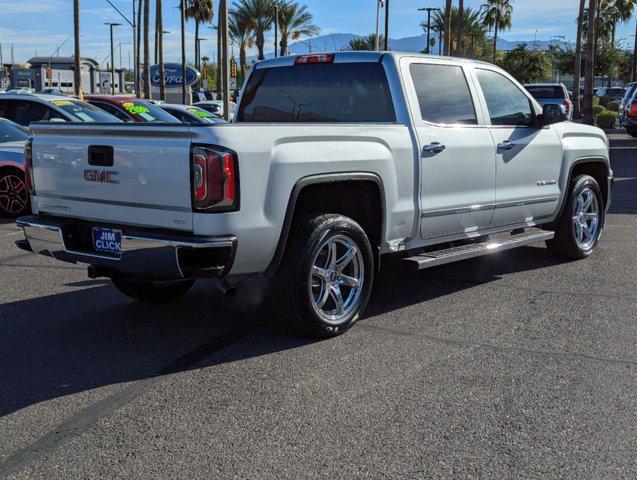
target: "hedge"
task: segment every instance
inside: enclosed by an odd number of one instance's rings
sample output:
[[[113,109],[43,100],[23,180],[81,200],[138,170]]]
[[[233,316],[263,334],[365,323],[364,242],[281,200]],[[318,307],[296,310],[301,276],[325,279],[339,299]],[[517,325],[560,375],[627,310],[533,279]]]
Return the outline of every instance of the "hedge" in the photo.
[[[606,108],[600,105],[594,105],[593,108],[593,113],[595,117],[607,111]]]
[[[614,112],[618,112],[619,108],[619,102],[617,101],[610,101],[606,106],[607,110],[613,111]]]
[[[616,120],[618,116],[618,112],[607,110],[606,111],[599,113],[596,118],[596,122],[598,127],[605,129],[611,129],[615,127]]]

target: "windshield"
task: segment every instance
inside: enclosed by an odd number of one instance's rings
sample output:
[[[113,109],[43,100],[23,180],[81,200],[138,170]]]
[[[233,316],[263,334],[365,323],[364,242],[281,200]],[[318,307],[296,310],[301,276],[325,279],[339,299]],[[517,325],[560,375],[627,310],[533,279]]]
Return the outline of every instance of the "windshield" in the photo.
[[[625,101],[626,101],[632,97],[634,95],[633,94],[637,88],[637,84],[632,84],[634,85],[629,85],[626,91],[622,100]]]
[[[564,92],[561,86],[530,86],[526,87],[528,91],[534,98],[539,99],[561,99],[565,98]]]
[[[148,102],[136,100],[134,101],[129,101],[122,103],[122,107],[138,121],[140,122],[180,123],[179,120],[160,108]]]
[[[100,122],[109,123],[120,122],[117,118],[102,110],[87,103],[73,100],[53,100],[51,103],[64,111],[78,121],[83,122]]]
[[[25,130],[16,124],[8,120],[0,119],[0,143],[10,142],[17,141],[25,141],[28,137]]]

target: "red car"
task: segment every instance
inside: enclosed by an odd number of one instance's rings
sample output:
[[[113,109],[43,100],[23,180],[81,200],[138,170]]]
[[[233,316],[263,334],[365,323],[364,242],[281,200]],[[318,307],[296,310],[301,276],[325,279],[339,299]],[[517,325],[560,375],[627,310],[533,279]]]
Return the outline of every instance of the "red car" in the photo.
[[[148,122],[175,123],[181,123],[178,119],[151,103],[138,98],[111,96],[85,96],[83,100],[109,113],[119,119],[125,122],[139,122],[144,123]]]

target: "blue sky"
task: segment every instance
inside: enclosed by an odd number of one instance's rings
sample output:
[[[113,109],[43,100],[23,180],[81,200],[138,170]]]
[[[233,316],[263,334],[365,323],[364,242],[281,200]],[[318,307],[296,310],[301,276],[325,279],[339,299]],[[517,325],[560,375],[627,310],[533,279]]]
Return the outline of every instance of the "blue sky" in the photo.
[[[10,60],[10,45],[14,44],[16,62],[24,62],[36,53],[42,56],[49,56],[72,32],[72,0],[0,0],[0,36],[5,62]],[[513,29],[502,34],[507,40],[532,40],[536,30],[538,39],[550,39],[554,35],[565,35],[568,40],[574,40],[579,0],[514,0]],[[375,23],[375,0],[304,0],[323,33],[348,33],[365,34],[373,31]],[[109,55],[108,28],[102,24],[108,21],[122,21],[105,0],[81,0],[82,56],[93,56],[100,63]],[[419,22],[425,17],[416,8],[428,6],[444,6],[444,0],[391,0],[391,14],[390,37],[397,38],[422,34]],[[179,15],[174,6],[178,4],[178,0],[164,0],[165,29],[172,31],[165,38],[167,61],[177,60],[179,56]],[[635,15],[630,23],[619,26],[617,37],[632,46],[635,24]],[[116,30],[116,43],[132,41],[131,28],[122,26]],[[188,24],[187,56],[192,56],[193,48],[194,24]],[[132,0],[110,0],[129,15],[132,8]],[[204,47],[204,54],[212,55],[212,31],[208,30],[205,37],[210,38]],[[61,50],[61,55],[71,55],[73,46],[70,40]],[[122,45],[123,64],[127,66],[129,45]],[[483,0],[465,0],[465,5],[478,8]]]

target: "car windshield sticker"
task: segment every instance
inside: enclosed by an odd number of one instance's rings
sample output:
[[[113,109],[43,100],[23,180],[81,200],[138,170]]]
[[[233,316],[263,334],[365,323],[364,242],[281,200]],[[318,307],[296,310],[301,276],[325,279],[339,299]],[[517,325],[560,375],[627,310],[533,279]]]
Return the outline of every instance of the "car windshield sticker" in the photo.
[[[69,100],[54,100],[50,102],[58,107],[67,106],[72,106],[73,104],[73,102]]]
[[[197,109],[193,108],[188,108],[187,110],[191,113],[200,118],[210,118],[214,116],[211,113],[204,110]]]
[[[122,105],[128,112],[134,115],[138,115],[148,120],[154,120],[149,114],[149,109],[142,105],[137,105],[131,102],[126,102]]]

